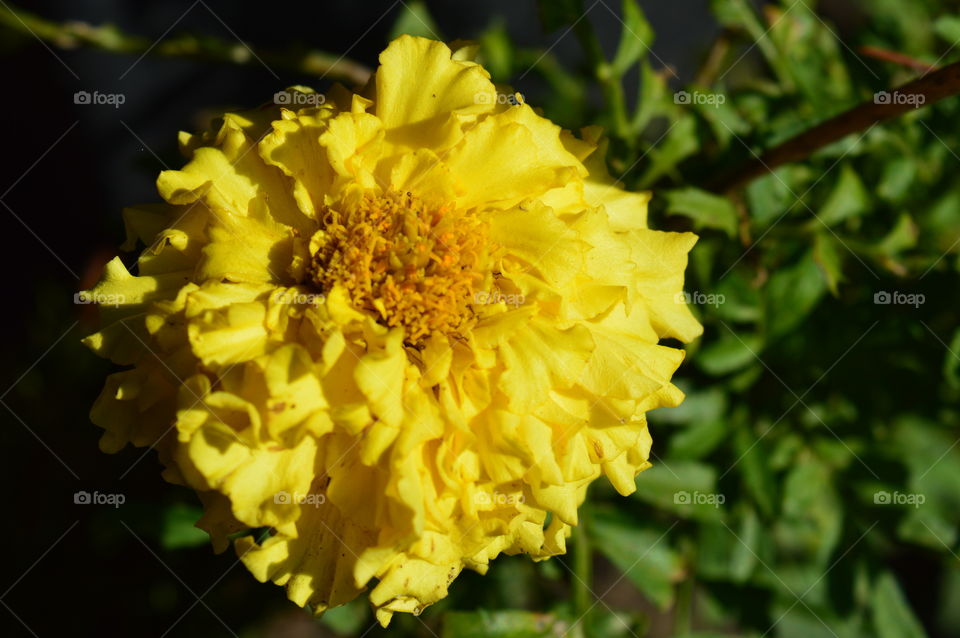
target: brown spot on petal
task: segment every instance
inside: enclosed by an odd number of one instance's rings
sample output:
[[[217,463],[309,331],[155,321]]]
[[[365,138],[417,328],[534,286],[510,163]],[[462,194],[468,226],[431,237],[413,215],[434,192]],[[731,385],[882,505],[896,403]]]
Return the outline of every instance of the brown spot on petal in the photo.
[[[604,459],[604,453],[603,449],[602,444],[599,440],[593,440],[592,442],[595,453],[598,459]]]

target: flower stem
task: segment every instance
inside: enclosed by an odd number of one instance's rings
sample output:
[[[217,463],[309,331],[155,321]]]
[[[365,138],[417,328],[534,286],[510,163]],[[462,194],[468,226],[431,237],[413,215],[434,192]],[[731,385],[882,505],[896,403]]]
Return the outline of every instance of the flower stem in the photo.
[[[148,38],[123,33],[110,24],[97,26],[78,21],[60,23],[43,18],[7,3],[0,8],[0,24],[12,30],[38,39],[45,43],[63,49],[72,49],[84,46],[112,53],[131,55],[151,55],[192,59],[240,65],[261,62],[269,69],[273,67],[289,72],[320,76],[358,86],[366,83],[372,73],[369,68],[348,58],[316,50],[285,52],[253,50],[241,42],[232,43],[205,36],[197,36],[182,34],[170,36],[155,44]]]
[[[685,635],[689,633],[691,629],[692,600],[694,589],[693,575],[689,575],[677,585],[673,622],[673,627],[674,635]]]
[[[574,614],[580,619],[579,626],[589,627],[587,616],[593,606],[593,593],[591,589],[592,579],[592,550],[587,531],[587,522],[588,509],[586,500],[580,509],[578,525],[573,530],[574,554],[574,578],[572,586]]]
[[[575,24],[573,28],[601,89],[604,101],[609,113],[611,133],[616,137],[625,138],[629,135],[629,128],[626,104],[621,78],[612,71],[611,67],[604,54],[600,42],[594,29],[587,19],[582,19]]]

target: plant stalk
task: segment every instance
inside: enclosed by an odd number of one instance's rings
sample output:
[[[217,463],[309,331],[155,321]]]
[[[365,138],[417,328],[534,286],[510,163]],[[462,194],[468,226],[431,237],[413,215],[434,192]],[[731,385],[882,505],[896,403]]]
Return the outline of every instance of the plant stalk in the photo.
[[[240,42],[231,43],[206,36],[196,36],[184,34],[172,35],[156,43],[148,38],[122,33],[113,25],[93,25],[79,21],[57,22],[48,20],[14,6],[8,3],[0,7],[0,25],[61,49],[87,47],[117,54],[155,56],[192,59],[247,66],[260,60],[268,69],[275,67],[288,72],[319,76],[357,86],[365,85],[372,72],[366,66],[345,57],[315,50],[284,52],[255,50]]]

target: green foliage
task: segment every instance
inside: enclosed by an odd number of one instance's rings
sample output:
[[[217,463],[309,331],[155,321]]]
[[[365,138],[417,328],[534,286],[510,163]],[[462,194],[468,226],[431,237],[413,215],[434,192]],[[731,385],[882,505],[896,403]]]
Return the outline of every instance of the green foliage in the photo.
[[[163,548],[168,550],[210,545],[209,535],[196,527],[195,523],[203,514],[202,508],[179,503],[167,507],[164,512],[160,535],[160,543]]]
[[[547,114],[571,128],[600,122],[611,138],[610,171],[629,188],[654,190],[650,222],[655,228],[696,231],[700,236],[687,275],[688,302],[706,329],[678,374],[688,398],[680,408],[650,414],[654,466],[637,477],[637,493],[627,501],[599,482],[582,514],[596,557],[591,589],[606,600],[611,581],[619,604],[597,604],[582,623],[567,599],[531,609],[573,623],[571,635],[607,635],[598,623],[644,608],[649,624],[635,618],[638,636],[907,637],[957,633],[957,614],[937,613],[936,589],[920,593],[905,585],[904,557],[909,555],[928,583],[945,582],[943,598],[958,599],[955,546],[960,540],[960,451],[955,446],[960,390],[960,333],[956,301],[960,216],[959,100],[951,98],[838,140],[797,163],[784,165],[728,193],[721,182],[731,168],[849,108],[920,76],[915,68],[865,55],[860,47],[870,46],[942,66],[960,58],[960,16],[944,2],[866,1],[848,29],[815,12],[817,3],[769,2],[759,11],[747,0],[714,0],[710,5],[722,29],[695,81],[683,86],[648,49],[656,38],[638,3],[629,0],[620,7],[621,35],[615,46],[597,47],[586,4],[539,2],[544,25],[550,32],[570,28],[582,45],[586,68],[578,76],[547,55],[532,70],[547,80],[549,94],[538,100]],[[554,635],[550,621],[487,608],[482,615],[454,616],[447,635]],[[479,39],[499,81],[516,82],[540,54],[513,47],[497,24]],[[529,588],[549,587],[540,570],[530,573]],[[624,96],[627,82],[639,86],[635,103]],[[559,572],[573,589],[583,575]]]
[[[421,0],[413,0],[401,4],[401,10],[391,29],[390,38],[395,38],[405,34],[435,39],[440,37],[439,28],[428,11],[426,3]]]
[[[693,187],[667,191],[663,194],[667,200],[666,212],[688,216],[692,221],[695,229],[712,228],[722,230],[732,239],[736,233],[738,220],[736,209],[730,200]]]
[[[480,610],[476,612],[451,612],[446,614],[442,638],[484,638],[488,637],[519,638],[547,638],[563,636],[567,625],[552,615],[518,611],[506,611],[493,613]]]

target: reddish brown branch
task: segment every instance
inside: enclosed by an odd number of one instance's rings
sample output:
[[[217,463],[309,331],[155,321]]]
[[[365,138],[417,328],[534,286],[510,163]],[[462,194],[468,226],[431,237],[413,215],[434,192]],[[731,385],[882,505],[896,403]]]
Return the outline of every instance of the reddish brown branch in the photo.
[[[933,72],[937,67],[898,52],[872,46],[866,45],[858,48],[859,52],[868,57],[893,63],[925,73]]]
[[[878,93],[871,100],[811,128],[767,151],[759,158],[754,158],[727,175],[715,181],[710,188],[716,192],[728,192],[744,186],[754,179],[780,166],[803,160],[818,150],[851,134],[868,129],[872,125],[894,118],[921,106],[928,105],[960,93],[960,62],[939,69],[891,91]]]

